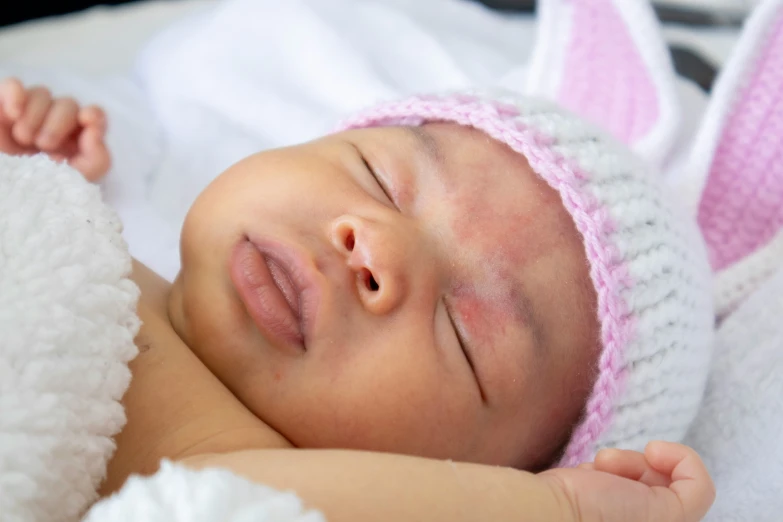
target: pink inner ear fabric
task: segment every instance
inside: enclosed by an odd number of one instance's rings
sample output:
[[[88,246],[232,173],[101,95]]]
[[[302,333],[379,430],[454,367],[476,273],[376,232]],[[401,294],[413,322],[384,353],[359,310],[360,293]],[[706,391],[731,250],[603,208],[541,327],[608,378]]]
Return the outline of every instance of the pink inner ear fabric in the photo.
[[[603,128],[625,143],[632,144],[651,130],[658,118],[659,112],[659,101],[652,79],[620,13],[610,0],[579,1],[570,2],[573,10],[572,33],[567,49],[558,101],[566,107]]]
[[[766,244],[783,225],[783,126],[783,13],[771,27],[763,50],[757,57],[748,81],[736,97],[737,103],[732,107],[715,154],[699,210],[698,221],[707,241],[712,266],[716,271],[727,267]]]

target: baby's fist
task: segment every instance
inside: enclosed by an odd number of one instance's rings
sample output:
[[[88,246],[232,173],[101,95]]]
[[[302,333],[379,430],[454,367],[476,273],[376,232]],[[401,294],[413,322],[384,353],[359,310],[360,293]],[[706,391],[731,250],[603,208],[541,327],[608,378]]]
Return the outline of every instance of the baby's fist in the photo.
[[[104,112],[97,106],[80,107],[74,99],[66,97],[53,98],[49,90],[41,86],[26,88],[16,77],[0,81],[0,152],[16,155],[43,153],[58,161],[65,161],[80,172],[90,181],[97,181],[107,173],[111,164],[110,154],[105,144],[106,120]]]
[[[565,494],[566,503],[570,505],[575,519],[581,522],[596,520],[605,521],[636,521],[697,522],[705,516],[715,498],[714,484],[702,460],[694,450],[684,445],[666,442],[651,442],[643,453],[627,450],[610,449],[599,452],[594,462],[582,465],[577,469],[554,469],[540,474],[553,482],[556,490]]]

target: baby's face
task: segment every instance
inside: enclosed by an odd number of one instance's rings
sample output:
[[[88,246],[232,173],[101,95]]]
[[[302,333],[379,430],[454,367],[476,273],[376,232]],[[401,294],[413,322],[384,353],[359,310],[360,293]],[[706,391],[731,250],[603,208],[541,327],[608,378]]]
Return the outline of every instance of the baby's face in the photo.
[[[218,177],[200,196],[188,214],[182,235],[182,270],[171,293],[170,314],[174,327],[204,363],[251,411],[299,447],[366,449],[532,468],[546,464],[562,446],[579,417],[592,383],[599,342],[594,297],[581,240],[557,193],[535,175],[524,158],[478,131],[444,123],[415,128],[399,127],[348,131],[299,146],[259,153],[240,162]]]

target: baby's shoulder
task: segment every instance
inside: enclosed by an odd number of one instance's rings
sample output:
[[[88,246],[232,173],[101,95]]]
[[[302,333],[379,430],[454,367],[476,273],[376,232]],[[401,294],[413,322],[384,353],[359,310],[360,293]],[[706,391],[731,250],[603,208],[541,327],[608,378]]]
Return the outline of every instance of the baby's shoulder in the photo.
[[[135,340],[140,353],[129,364],[132,376],[131,383],[122,400],[128,422],[115,438],[116,451],[110,463],[102,493],[109,493],[118,489],[131,473],[154,473],[162,459],[180,461],[202,454],[222,454],[250,450],[291,448],[291,444],[280,434],[248,410],[195,355],[173,329],[166,313],[165,298],[169,284],[140,263],[134,263],[133,278],[142,291],[137,310],[142,326]]]

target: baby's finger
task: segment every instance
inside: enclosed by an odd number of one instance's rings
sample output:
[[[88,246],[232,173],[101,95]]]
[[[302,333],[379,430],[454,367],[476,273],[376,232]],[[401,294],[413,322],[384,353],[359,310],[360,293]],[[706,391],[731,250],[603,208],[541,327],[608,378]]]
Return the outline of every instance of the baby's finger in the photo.
[[[35,144],[40,149],[46,151],[52,151],[58,148],[66,138],[72,134],[78,125],[77,116],[79,111],[79,107],[76,101],[71,98],[59,98],[54,101],[50,109],[36,138]]]
[[[35,87],[28,90],[26,103],[21,116],[14,125],[12,131],[14,138],[22,145],[29,146],[33,145],[34,140],[52,104],[52,99],[50,91],[43,87]]]
[[[651,466],[647,461],[644,454],[635,451],[616,449],[607,449],[599,452],[596,456],[594,465],[596,470],[614,474],[621,477],[640,482],[650,487],[659,486],[668,487],[671,482],[669,476],[661,473]]]
[[[4,79],[0,84],[0,122],[4,119],[11,121],[16,121],[22,114],[26,99],[26,93],[23,85],[20,80],[13,78]]]
[[[107,127],[107,121],[105,113],[100,107],[93,105],[82,108],[78,113],[78,120],[81,125],[85,127],[97,127],[103,136],[105,134]]]
[[[648,462],[660,473],[671,476],[672,482],[669,488],[677,496],[685,514],[685,520],[694,521],[701,520],[706,514],[715,499],[715,487],[707,469],[700,457],[693,449],[680,444],[657,441],[647,445],[645,452]]]
[[[88,127],[83,130],[78,139],[78,152],[70,159],[69,164],[81,172],[87,180],[93,182],[97,181],[107,173],[111,164],[111,160],[109,152],[104,142],[101,130],[95,127]]]

